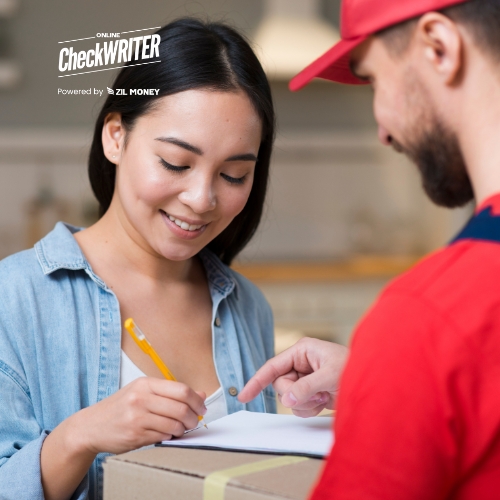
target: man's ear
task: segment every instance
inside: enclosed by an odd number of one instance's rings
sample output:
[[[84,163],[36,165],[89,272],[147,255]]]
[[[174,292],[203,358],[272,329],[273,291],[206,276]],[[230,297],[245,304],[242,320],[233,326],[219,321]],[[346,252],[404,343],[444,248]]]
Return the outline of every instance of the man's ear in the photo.
[[[464,63],[463,54],[463,40],[462,35],[455,22],[440,13],[435,12],[431,12],[424,15],[419,19],[416,30],[416,38],[423,51],[425,60],[442,79],[446,85],[453,85],[460,78]]]
[[[121,153],[124,145],[125,135],[125,130],[122,123],[120,113],[110,113],[105,117],[102,133],[102,143],[105,156],[111,162],[115,164],[119,163]]]

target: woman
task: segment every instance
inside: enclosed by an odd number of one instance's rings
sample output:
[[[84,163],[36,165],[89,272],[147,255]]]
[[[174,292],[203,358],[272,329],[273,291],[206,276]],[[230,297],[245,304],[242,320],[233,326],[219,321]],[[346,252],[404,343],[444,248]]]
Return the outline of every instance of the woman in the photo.
[[[237,392],[273,352],[272,313],[261,293],[227,266],[254,234],[262,214],[274,131],[274,113],[268,82],[253,52],[239,34],[224,25],[182,19],[161,28],[160,63],[125,67],[114,82],[114,89],[159,89],[158,96],[109,95],[97,120],[89,161],[90,182],[101,207],[101,219],[85,231],[60,223],[32,249],[7,258],[0,265],[0,494],[0,498],[100,498],[102,494],[102,462],[104,453],[120,453],[168,439],[196,426],[200,414],[207,421],[244,408],[254,411],[276,411],[272,392],[245,406],[237,401]],[[124,319],[132,316],[179,382],[166,381],[151,360],[135,344],[123,328]]]

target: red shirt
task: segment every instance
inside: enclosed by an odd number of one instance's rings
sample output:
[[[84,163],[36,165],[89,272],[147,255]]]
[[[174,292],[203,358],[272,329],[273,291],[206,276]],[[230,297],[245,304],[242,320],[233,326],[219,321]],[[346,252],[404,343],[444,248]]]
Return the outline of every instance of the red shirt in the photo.
[[[311,499],[360,500],[380,499],[425,500],[439,499],[482,500],[500,498],[500,243],[472,240],[461,240],[433,254],[389,285],[358,327],[353,340],[351,355],[342,379],[335,425],[336,442]],[[492,205],[492,215],[500,215],[500,193],[485,202],[477,211]]]

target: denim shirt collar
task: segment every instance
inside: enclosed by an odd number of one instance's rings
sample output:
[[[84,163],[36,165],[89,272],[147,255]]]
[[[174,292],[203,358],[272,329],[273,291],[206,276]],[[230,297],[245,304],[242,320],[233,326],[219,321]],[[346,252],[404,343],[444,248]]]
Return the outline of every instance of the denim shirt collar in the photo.
[[[231,292],[235,291],[235,297],[238,298],[238,288],[237,284],[225,266],[211,251],[205,248],[198,254],[205,268],[210,289],[211,296],[213,297],[217,294],[224,298],[228,296]]]
[[[78,270],[85,270],[96,283],[103,288],[107,289],[106,285],[92,270],[73,234],[83,229],[63,222],[58,222],[53,230],[35,245],[37,257],[44,274],[48,275],[59,269]],[[205,248],[200,251],[199,256],[205,268],[210,289],[211,296],[214,297],[218,295],[220,299],[226,298],[234,289],[236,299],[238,295],[236,283],[224,264],[209,250]]]
[[[35,245],[36,254],[44,274],[48,275],[59,269],[67,269],[71,270],[88,269],[89,265],[82,252],[73,234],[82,229],[62,222],[58,222],[53,230],[49,233]]]

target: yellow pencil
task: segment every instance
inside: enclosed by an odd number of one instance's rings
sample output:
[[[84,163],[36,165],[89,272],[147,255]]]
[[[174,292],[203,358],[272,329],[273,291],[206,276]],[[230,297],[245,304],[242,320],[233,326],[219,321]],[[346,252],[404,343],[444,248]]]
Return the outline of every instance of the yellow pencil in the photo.
[[[158,355],[144,334],[131,318],[128,318],[124,324],[125,328],[143,352],[149,355],[155,364],[167,380],[178,381]],[[205,428],[208,428],[202,416],[198,416],[198,420],[202,423]]]

